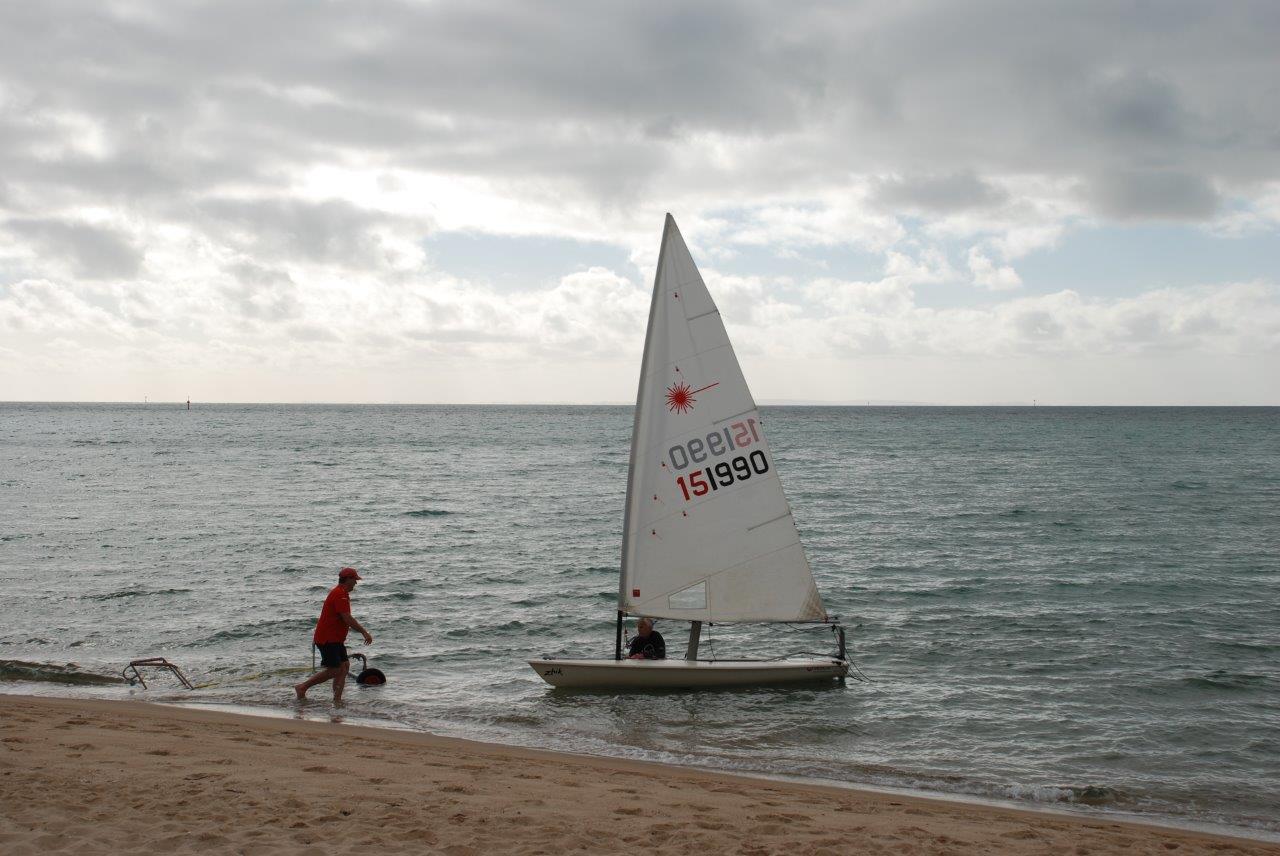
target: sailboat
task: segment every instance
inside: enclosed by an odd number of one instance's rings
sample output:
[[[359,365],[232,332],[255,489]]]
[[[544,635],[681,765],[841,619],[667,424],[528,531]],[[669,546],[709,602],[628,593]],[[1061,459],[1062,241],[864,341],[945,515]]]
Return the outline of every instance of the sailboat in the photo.
[[[849,670],[842,628],[827,616],[786,499],[760,417],[719,314],[670,213],[665,222],[651,304],[634,419],[625,513],[614,654],[612,659],[535,659],[527,662],[547,683],[564,688],[695,688],[828,681],[845,677]],[[772,622],[827,624],[835,631],[839,649],[827,658],[753,660],[699,659],[702,625]],[[623,622],[628,615],[690,622],[689,643],[683,659],[633,660],[623,658]]]

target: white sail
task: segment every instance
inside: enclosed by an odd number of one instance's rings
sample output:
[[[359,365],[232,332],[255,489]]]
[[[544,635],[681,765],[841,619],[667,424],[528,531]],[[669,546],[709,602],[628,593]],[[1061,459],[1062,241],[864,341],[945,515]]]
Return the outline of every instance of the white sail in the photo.
[[[822,620],[826,617],[766,440],[763,426],[718,312],[670,214],[665,223],[642,366],[633,432],[624,534],[619,609],[632,614],[715,622]]]

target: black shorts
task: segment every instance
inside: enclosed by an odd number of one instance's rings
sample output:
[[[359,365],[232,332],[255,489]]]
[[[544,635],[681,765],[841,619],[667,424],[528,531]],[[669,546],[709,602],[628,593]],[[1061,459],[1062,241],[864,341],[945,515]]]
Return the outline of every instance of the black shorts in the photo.
[[[316,643],[316,647],[319,651],[321,656],[321,665],[325,667],[336,667],[349,659],[344,643]]]

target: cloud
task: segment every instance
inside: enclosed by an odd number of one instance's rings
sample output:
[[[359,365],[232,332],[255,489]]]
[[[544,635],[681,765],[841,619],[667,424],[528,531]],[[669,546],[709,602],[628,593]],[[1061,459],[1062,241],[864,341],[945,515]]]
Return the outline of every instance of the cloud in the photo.
[[[958,278],[946,256],[936,248],[927,248],[913,256],[902,252],[890,251],[886,253],[885,275],[887,281],[908,285],[948,282]]]
[[[18,255],[34,260],[53,260],[54,265],[68,268],[75,276],[92,279],[132,278],[140,272],[143,254],[126,234],[108,227],[101,227],[88,223],[49,218],[11,218],[0,223],[0,240],[19,247]]]
[[[397,241],[396,233],[406,226],[412,234],[422,235],[429,227],[424,223],[407,223],[397,218],[359,207],[343,200],[256,199],[210,198],[197,203],[198,222],[225,246],[261,260],[291,260],[304,264],[333,264],[351,268],[412,267],[420,266],[426,256],[422,250]]]
[[[1225,180],[1243,194],[1276,175],[1276,100],[1254,98],[1274,76],[1277,23],[1261,5],[1210,18],[1190,6],[1164,10],[1156,36],[1148,14],[1135,6],[1028,8],[1018,3],[917,3],[848,9],[817,3],[792,4],[784,18],[766,3],[569,3],[552,14],[502,2],[313,4],[232,2],[213,7],[151,3],[92,7],[58,2],[0,12],[0,57],[7,163],[21,182],[57,184],[54,162],[75,169],[77,184],[98,193],[206,192],[237,179],[269,187],[302,164],[356,161],[504,180],[541,176],[600,208],[626,204],[655,191],[723,186],[726,176],[756,194],[809,193],[859,174],[879,180],[883,202],[937,213],[992,205],[1002,198],[1001,178],[1036,173],[1098,184],[1107,174],[1155,169],[1209,186]],[[1173,211],[1161,212],[1156,197],[1133,213],[1188,217],[1184,197],[1175,194]]]
[[[47,337],[79,336],[95,342],[129,340],[133,331],[149,325],[144,319],[141,324],[133,324],[127,307],[118,301],[111,307],[102,305],[73,287],[43,279],[19,281],[10,285],[0,302],[0,325],[12,333],[42,334]],[[110,293],[104,287],[97,293]]]
[[[1183,142],[1190,134],[1196,119],[1183,104],[1183,96],[1171,81],[1137,69],[1105,69],[1085,89],[1085,97],[1080,107],[1082,117],[1108,138],[1118,140],[1131,139],[1143,144],[1162,146]]]
[[[269,321],[282,321],[298,317],[303,310],[297,285],[286,271],[267,268],[247,261],[233,264],[226,271],[226,280],[220,290],[228,299],[228,306],[245,319]]]
[[[1202,221],[1212,217],[1223,203],[1214,187],[1204,177],[1167,171],[1109,173],[1095,176],[1085,194],[1100,214],[1120,220],[1179,220]]]
[[[885,178],[879,181],[875,196],[876,200],[887,209],[897,211],[923,211],[944,213],[994,207],[1008,198],[1005,191],[983,180],[971,172],[959,172],[946,175],[925,175]]]
[[[854,245],[871,249],[884,249],[894,244],[906,234],[904,228],[892,217],[866,210],[857,203],[861,195],[861,188],[850,188],[843,194],[834,194],[822,204],[777,202],[748,207],[735,211],[733,217],[716,221],[713,228],[696,229],[693,233],[733,244],[752,246],[777,245],[795,247],[829,246],[839,244]]]
[[[1224,354],[1280,354],[1280,287],[1257,283],[1242,283],[1220,288],[1162,289],[1127,298],[1088,298],[1072,290],[1011,300],[981,308],[934,309],[918,305],[909,288],[891,282],[847,283],[827,280],[813,283],[810,293],[829,313],[806,322],[810,329],[802,335],[790,329],[786,338],[809,343],[808,354],[818,357],[831,347],[849,354],[953,355],[1018,357],[1041,354],[1080,355],[1197,352]]]
[[[1022,283],[1021,279],[1013,268],[1009,266],[996,266],[978,247],[971,247],[968,252],[968,266],[974,282],[978,286],[994,291],[1001,291],[1019,288]]]
[[[1266,4],[1240,4],[1228,16],[1189,2],[1151,10],[1122,4],[1048,6],[1011,2],[864,4],[733,2],[570,0],[550,10],[505,2],[371,2],[80,3],[0,5],[0,325],[23,341],[8,350],[46,354],[55,337],[89,360],[125,353],[184,365],[327,366],[338,343],[371,366],[408,365],[426,357],[468,366],[626,353],[641,325],[662,213],[674,211],[709,275],[732,297],[725,313],[756,352],[967,353],[1122,349],[1123,336],[1145,348],[1271,347],[1263,325],[1276,294],[1220,288],[1238,304],[1213,304],[1210,291],[1108,303],[1087,288],[1037,295],[1030,255],[1049,252],[1074,230],[1153,221],[1197,225],[1218,239],[1275,234],[1280,225],[1280,100],[1269,96],[1280,73],[1280,20]],[[501,294],[435,264],[423,246],[441,230],[486,237],[540,236],[619,247],[637,270],[572,265]],[[794,260],[795,277],[745,274],[734,259]]]

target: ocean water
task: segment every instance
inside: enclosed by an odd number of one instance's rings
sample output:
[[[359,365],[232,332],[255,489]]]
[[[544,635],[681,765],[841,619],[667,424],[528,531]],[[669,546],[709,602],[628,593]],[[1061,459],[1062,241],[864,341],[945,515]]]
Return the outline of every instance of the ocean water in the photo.
[[[824,688],[618,694],[551,691],[523,661],[537,654],[611,656],[631,411],[625,407],[212,406],[0,404],[0,691],[231,705],[290,715],[387,724],[500,742],[858,784],[889,786],[1280,831],[1280,408],[767,408],[762,412],[778,467],[829,612],[843,617],[853,660],[872,681]],[[289,687],[310,669],[310,629],[339,567],[362,569],[353,609],[376,638],[364,652],[390,679],[382,689],[349,688],[346,706],[335,712],[324,686],[299,710]],[[832,649],[827,631],[717,626],[708,631],[715,655],[728,658]],[[112,680],[129,659],[168,656],[200,686],[189,693],[158,674],[147,691]],[[684,626],[659,622],[673,650],[683,651]]]

